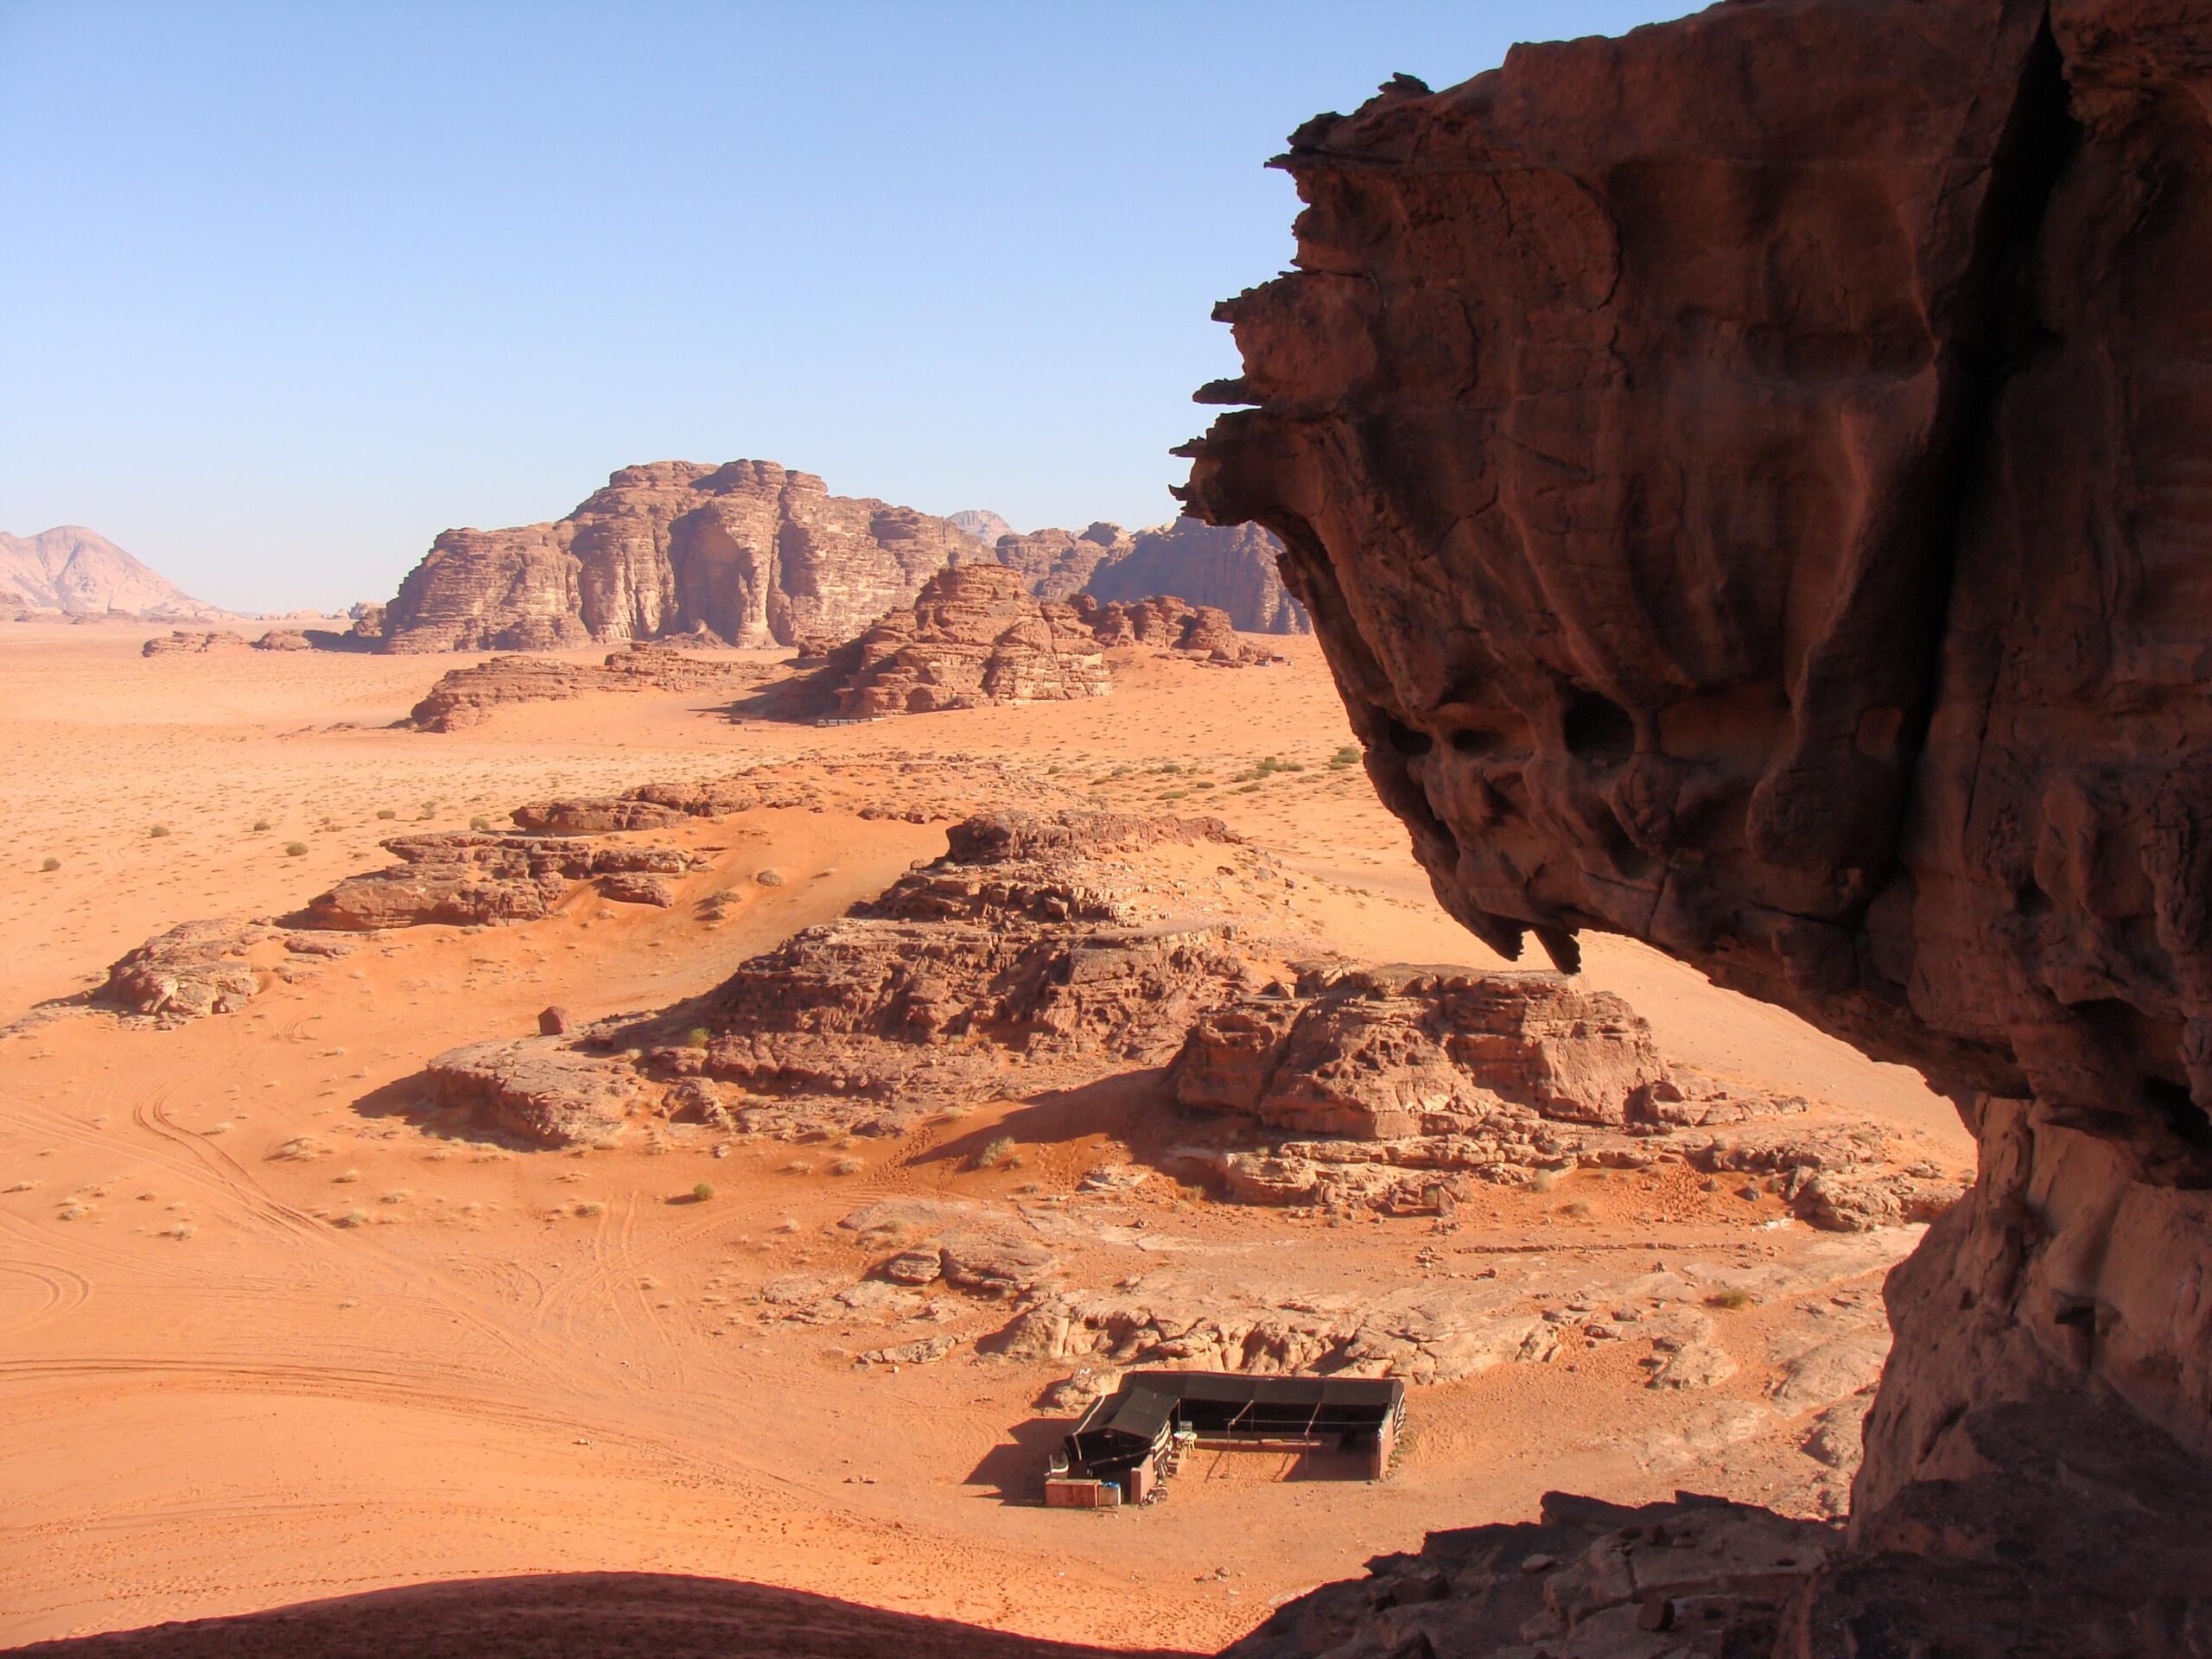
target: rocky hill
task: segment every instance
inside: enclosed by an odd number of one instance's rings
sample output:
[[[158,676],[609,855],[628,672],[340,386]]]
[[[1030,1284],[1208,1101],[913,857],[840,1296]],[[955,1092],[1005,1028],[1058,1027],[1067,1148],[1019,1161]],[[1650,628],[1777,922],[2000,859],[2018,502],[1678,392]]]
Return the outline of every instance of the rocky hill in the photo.
[[[1516,48],[1502,69],[1440,94],[1402,77],[1357,113],[1308,123],[1283,161],[1304,199],[1295,271],[1227,302],[1246,372],[1201,395],[1236,409],[1196,446],[1189,501],[1211,520],[1274,528],[1365,744],[1369,772],[1455,917],[1510,957],[1530,933],[1567,969],[1584,926],[1632,935],[1882,1058],[1911,1063],[1957,1102],[1981,1146],[1981,1179],[1887,1281],[1897,1343],[1867,1425],[1847,1554],[1789,1592],[1776,1654],[2183,1655],[2209,1624],[2199,1497],[2212,1471],[2212,1367],[2201,1282],[2212,1244],[2212,625],[2202,600],[2203,426],[2181,412],[2212,404],[2203,289],[2174,276],[2212,244],[2212,29],[2202,8],[2100,0],[2036,5],[1802,0],[1721,7],[1624,37]],[[1533,1652],[1405,1629],[1331,1653]],[[1521,1638],[1566,1655],[1626,1648],[1535,1633]],[[1660,1632],[1680,1609],[1662,1595],[1643,1610]]]
[[[194,598],[105,537],[83,526],[62,525],[23,538],[0,531],[0,604],[78,615],[123,612],[159,619],[211,619],[226,613]]]
[[[1191,519],[1133,535],[1112,524],[1016,536],[997,514],[971,509],[945,519],[872,499],[831,496],[821,479],[766,461],[737,461],[718,467],[671,461],[625,468],[565,518],[505,530],[447,530],[385,610],[382,639],[386,651],[543,650],[658,639],[702,630],[739,646],[833,644],[851,639],[888,611],[911,604],[931,576],[951,565],[996,561],[1019,571],[1035,597],[1063,601],[1085,590],[1124,601],[1164,594],[1225,611],[1236,628],[1249,632],[1303,632],[1306,620],[1275,573],[1274,538],[1255,527],[1224,532]]]
[[[831,496],[821,479],[766,461],[739,461],[720,467],[671,461],[624,468],[564,519],[506,530],[448,530],[404,583],[385,615],[385,648],[397,652],[550,648],[657,638],[702,626],[731,643],[748,646],[849,638],[890,607],[911,602],[926,579],[951,563],[987,558],[988,550],[943,519],[874,499]]]

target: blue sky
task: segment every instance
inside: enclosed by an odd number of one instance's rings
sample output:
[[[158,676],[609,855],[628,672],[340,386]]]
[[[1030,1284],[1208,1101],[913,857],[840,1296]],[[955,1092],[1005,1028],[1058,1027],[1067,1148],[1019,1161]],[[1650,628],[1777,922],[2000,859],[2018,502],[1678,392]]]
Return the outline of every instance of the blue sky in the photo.
[[[1512,41],[1612,32],[1692,8],[1625,0],[1126,3],[669,5],[104,3],[102,0],[0,1],[0,531],[92,524],[206,600],[257,610],[385,597],[441,527],[557,518],[623,463],[762,456],[825,474],[831,487],[942,512],[988,505],[1021,526],[1163,520],[1182,466],[1164,453],[1205,423],[1189,391],[1235,364],[1211,305],[1287,263],[1295,200],[1287,180],[1262,165],[1309,114],[1355,106],[1394,71],[1445,86],[1494,66]]]

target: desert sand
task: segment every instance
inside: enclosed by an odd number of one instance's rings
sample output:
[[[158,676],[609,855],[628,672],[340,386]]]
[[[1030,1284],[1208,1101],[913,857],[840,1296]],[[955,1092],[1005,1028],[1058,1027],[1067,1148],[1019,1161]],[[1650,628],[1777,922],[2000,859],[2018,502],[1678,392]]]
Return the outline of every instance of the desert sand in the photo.
[[[1358,766],[1331,763],[1353,740],[1315,644],[1269,638],[1287,664],[1229,670],[1132,653],[1107,697],[819,728],[730,718],[709,696],[644,692],[515,707],[454,735],[393,726],[455,658],[251,653],[142,658],[142,632],[27,625],[0,629],[0,1644],[467,1578],[625,1570],[736,1580],[1075,1643],[1211,1652],[1287,1599],[1440,1526],[1527,1516],[1548,1487],[1638,1501],[1688,1486],[1817,1514],[1849,1473],[1805,1454],[1811,1392],[1770,1399],[1793,1360],[1845,1329],[1865,1352],[1835,1388],[1849,1397],[1880,1356],[1879,1281],[1921,1230],[1818,1234],[1758,1197],[1657,1172],[1580,1172],[1546,1192],[1498,1189],[1440,1234],[1428,1219],[1330,1220],[1221,1202],[1160,1173],[1103,1198],[1077,1195],[1083,1176],[1160,1142],[1143,1081],[1055,1103],[1007,1097],[911,1139],[825,1151],[674,1130],[589,1151],[530,1150],[422,1109],[408,1080],[440,1049],[529,1032],[550,1003],[586,1019],[671,1003],[938,854],[958,811],[1071,793],[1131,810],[1217,813],[1290,875],[1281,904],[1337,950],[1372,959],[1497,965],[1443,913]],[[1005,1307],[946,1298],[953,1352],[935,1364],[855,1364],[880,1343],[864,1309],[791,1312],[794,1280],[850,1286],[881,1252],[838,1220],[900,1200],[968,1204],[1033,1227],[1089,1285],[1183,1281],[1353,1299],[1495,1273],[1531,1308],[1611,1304],[1659,1272],[1749,1299],[1712,1317],[1734,1373],[1696,1390],[1648,1389],[1635,1341],[1566,1343],[1555,1357],[1414,1389],[1400,1465],[1377,1484],[1319,1480],[1260,1454],[1207,1457],[1156,1508],[1104,1516],[1044,1510],[1034,1494],[1043,1455],[1066,1421],[1038,1402],[1069,1368],[978,1355]],[[93,988],[124,951],[179,921],[284,913],[379,855],[382,836],[493,821],[525,799],[719,776],[766,761],[822,782],[822,809],[760,808],[675,836],[707,860],[673,909],[609,905],[587,889],[540,923],[392,932],[227,1014],[168,1029],[50,1003]],[[1587,938],[1586,976],[1648,1016],[1668,1057],[1734,1083],[1806,1096],[1815,1120],[1872,1124],[1960,1171],[1972,1150],[1951,1107],[1919,1082],[1630,942]],[[1003,1133],[1021,1148],[1020,1167],[969,1170],[968,1151]],[[924,823],[859,815],[873,794],[931,803]],[[710,923],[690,899],[728,888],[743,899]]]

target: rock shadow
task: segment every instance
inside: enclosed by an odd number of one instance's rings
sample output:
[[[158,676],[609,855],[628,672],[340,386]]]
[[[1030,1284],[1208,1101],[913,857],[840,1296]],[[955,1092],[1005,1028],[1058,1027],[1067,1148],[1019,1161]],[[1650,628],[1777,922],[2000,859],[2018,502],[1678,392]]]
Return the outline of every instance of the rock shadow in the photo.
[[[424,1584],[274,1608],[257,1612],[41,1642],[11,1651],[72,1659],[609,1659],[649,1653],[658,1659],[1171,1659],[1170,1650],[1135,1651],[1046,1640],[745,1581],[659,1573],[610,1572],[532,1575]]]

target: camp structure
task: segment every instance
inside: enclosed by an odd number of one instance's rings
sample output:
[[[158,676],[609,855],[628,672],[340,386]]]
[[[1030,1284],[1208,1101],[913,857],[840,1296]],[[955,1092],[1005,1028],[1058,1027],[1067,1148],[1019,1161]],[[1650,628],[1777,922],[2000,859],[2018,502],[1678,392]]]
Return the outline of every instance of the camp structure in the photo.
[[[1344,1452],[1364,1456],[1368,1479],[1383,1475],[1403,1413],[1404,1383],[1399,1379],[1262,1376],[1214,1372],[1140,1371],[1128,1374],[1114,1394],[1093,1402],[1051,1457],[1046,1484],[1046,1503],[1056,1507],[1104,1508],[1145,1502],[1159,1494],[1185,1448],[1192,1446]]]

